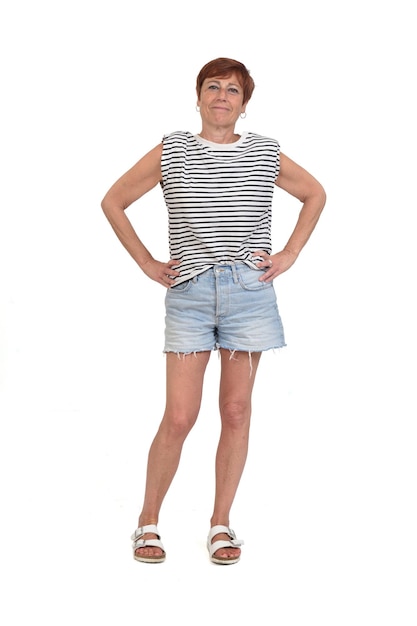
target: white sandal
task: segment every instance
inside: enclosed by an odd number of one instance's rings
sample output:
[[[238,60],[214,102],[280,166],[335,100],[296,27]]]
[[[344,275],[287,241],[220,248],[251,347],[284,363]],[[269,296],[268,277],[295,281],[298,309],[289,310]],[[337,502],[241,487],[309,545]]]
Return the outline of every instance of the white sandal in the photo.
[[[220,564],[233,564],[238,562],[240,558],[240,555],[236,557],[218,557],[214,556],[214,553],[221,548],[234,548],[239,547],[244,544],[243,540],[238,540],[233,530],[227,526],[219,525],[215,525],[210,530],[207,541],[207,547],[209,551],[210,558],[213,563]],[[212,542],[212,538],[221,533],[226,533],[230,538],[230,540],[219,540]]]
[[[134,559],[141,562],[152,563],[160,563],[165,561],[166,556],[165,551],[158,532],[157,526],[154,523],[137,528],[130,538],[133,542],[132,546]],[[159,547],[163,552],[163,554],[159,556],[147,556],[136,554],[136,549],[145,547]],[[158,538],[142,539],[143,535],[147,533],[154,533]]]

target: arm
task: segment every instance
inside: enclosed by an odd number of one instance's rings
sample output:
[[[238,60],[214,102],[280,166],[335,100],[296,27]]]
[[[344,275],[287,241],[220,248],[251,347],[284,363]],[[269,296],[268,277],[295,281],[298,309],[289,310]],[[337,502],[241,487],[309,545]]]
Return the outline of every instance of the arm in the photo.
[[[116,181],[103,198],[101,206],[115,233],[124,247],[144,272],[148,276],[166,287],[171,286],[175,281],[169,277],[180,275],[171,267],[177,263],[171,259],[167,264],[155,260],[139,238],[125,212],[130,205],[143,196],[158,184],[162,180],[161,165],[162,144],[159,144],[142,158],[129,170]]]
[[[260,279],[269,281],[290,268],[296,260],[309,239],[318,221],[326,201],[326,195],[322,186],[312,175],[286,156],[281,153],[281,161],[280,172],[275,184],[288,193],[300,200],[302,207],[295,227],[283,250],[269,257],[264,251],[258,251],[254,253],[264,256],[266,260],[258,263],[259,267],[269,268]],[[272,265],[268,262],[271,258]]]

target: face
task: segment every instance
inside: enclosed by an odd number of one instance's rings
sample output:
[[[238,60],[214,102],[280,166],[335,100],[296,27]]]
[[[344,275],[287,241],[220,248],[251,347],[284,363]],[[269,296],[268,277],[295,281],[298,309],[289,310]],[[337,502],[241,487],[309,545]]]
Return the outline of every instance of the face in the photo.
[[[233,73],[230,77],[224,78],[217,77],[206,79],[203,83],[200,96],[197,102],[203,122],[226,126],[234,125],[241,113],[245,111],[246,105],[243,105],[243,89],[236,74]]]

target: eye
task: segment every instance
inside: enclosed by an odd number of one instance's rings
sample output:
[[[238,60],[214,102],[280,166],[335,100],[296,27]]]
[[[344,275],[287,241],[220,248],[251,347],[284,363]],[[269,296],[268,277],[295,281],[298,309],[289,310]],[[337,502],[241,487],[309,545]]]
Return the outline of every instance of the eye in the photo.
[[[214,90],[218,89],[218,85],[214,84],[212,84],[208,86],[208,89],[213,90]]]
[[[231,87],[230,86],[229,91],[234,94],[238,94],[239,92],[239,90],[235,87]]]

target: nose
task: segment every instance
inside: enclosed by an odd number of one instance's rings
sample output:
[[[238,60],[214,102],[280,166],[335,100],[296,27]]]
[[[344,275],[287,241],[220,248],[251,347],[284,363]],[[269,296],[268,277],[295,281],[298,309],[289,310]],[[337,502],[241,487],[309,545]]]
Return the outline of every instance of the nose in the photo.
[[[226,100],[227,92],[226,88],[221,88],[220,86],[218,93],[218,99],[225,100]]]

